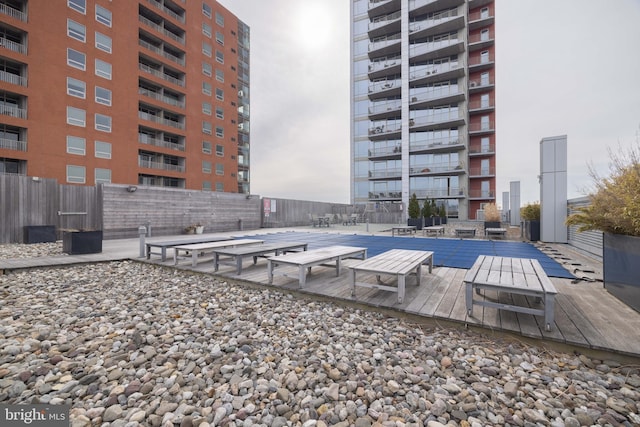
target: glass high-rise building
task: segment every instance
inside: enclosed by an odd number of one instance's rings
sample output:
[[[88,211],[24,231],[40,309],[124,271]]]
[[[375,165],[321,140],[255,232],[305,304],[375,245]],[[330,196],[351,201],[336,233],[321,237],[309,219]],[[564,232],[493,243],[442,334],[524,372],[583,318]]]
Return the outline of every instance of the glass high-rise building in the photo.
[[[421,200],[432,199],[440,206],[445,206],[448,218],[474,219],[485,204],[496,202],[495,141],[495,10],[493,0],[351,0],[351,203],[402,203],[406,206],[413,193]]]

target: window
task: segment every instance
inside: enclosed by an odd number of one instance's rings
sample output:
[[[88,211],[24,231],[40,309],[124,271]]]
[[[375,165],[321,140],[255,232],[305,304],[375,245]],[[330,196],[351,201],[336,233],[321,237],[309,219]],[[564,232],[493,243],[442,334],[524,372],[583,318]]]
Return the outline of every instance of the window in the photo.
[[[202,64],[202,71],[204,75],[211,77],[212,75],[212,64],[204,62]]]
[[[222,127],[218,126],[216,128],[216,136],[220,138],[223,138],[224,136],[224,129]]]
[[[220,26],[224,27],[224,17],[218,12],[216,12],[216,16],[215,18],[216,24],[220,25]]]
[[[221,81],[219,82],[224,82],[224,74],[223,70],[217,69],[215,71],[216,76],[216,80]]]
[[[224,112],[223,108],[218,106],[217,108],[216,106],[216,118],[220,119],[224,119]]]
[[[95,171],[95,184],[104,183],[111,183],[111,170],[109,169],[96,168]]]
[[[223,157],[224,155],[224,147],[222,145],[218,144],[216,144],[216,155],[220,157]]]
[[[210,122],[204,121],[202,123],[202,131],[203,133],[211,135],[212,133],[212,125]]]
[[[489,51],[482,51],[480,55],[480,63],[483,64],[490,62]]]
[[[68,0],[68,7],[81,13],[84,14],[86,13],[86,0]]]
[[[212,29],[211,25],[207,24],[208,23],[203,23],[202,26],[202,33],[209,38],[212,37]]]
[[[107,132],[111,132],[112,124],[112,118],[109,116],[95,113],[95,129],[101,131]]]
[[[85,167],[81,166],[67,165],[66,169],[67,175],[67,182],[72,183],[80,183],[84,184],[86,180],[86,174]]]
[[[74,21],[70,19],[67,19],[67,35],[72,38],[73,38],[82,42],[86,42],[86,30],[85,26]]]
[[[209,161],[202,161],[202,172],[210,174],[212,171],[212,163]]]
[[[217,31],[216,32],[216,42],[222,45],[224,45],[224,35],[221,33]]]
[[[224,56],[223,52],[216,50],[216,61],[222,64],[224,64]]]
[[[87,126],[86,125],[86,111],[84,110],[68,106],[67,109],[67,123],[71,125],[83,127]]]
[[[211,191],[212,187],[211,182],[209,181],[203,181],[202,188],[203,191]]]
[[[217,163],[216,166],[216,175],[224,175],[224,166],[223,164]]]
[[[220,182],[217,182],[216,185],[216,192],[223,192],[224,190],[224,184]]]
[[[490,123],[489,116],[482,116],[481,119],[481,130],[485,131],[490,129]]]
[[[95,88],[95,102],[101,104],[109,106],[113,105],[112,104],[112,91],[107,89],[97,86]]]
[[[112,53],[112,40],[110,37],[96,31],[95,36],[95,46],[98,50],[99,49],[108,53]]]
[[[80,155],[84,156],[86,153],[86,141],[84,138],[72,136],[67,136],[67,147],[66,149],[67,153],[72,154]]]
[[[212,107],[211,103],[207,102],[203,102],[202,105],[202,110],[203,114],[210,115],[212,114]]]
[[[95,74],[98,76],[111,80],[112,72],[112,66],[111,64],[101,60],[97,59],[95,61]]]
[[[208,95],[210,96],[212,93],[212,88],[211,84],[207,82],[203,82],[202,86],[202,90],[203,94]]]
[[[224,93],[222,89],[218,88],[216,88],[216,99],[223,101],[224,99]]]
[[[109,27],[111,27],[112,23],[112,15],[111,11],[108,10],[103,7],[96,5],[96,15],[95,17],[96,21],[101,23]]]
[[[203,141],[202,144],[202,152],[206,154],[211,154],[212,152],[212,146],[211,142],[205,141]]]
[[[84,53],[68,48],[67,51],[67,64],[72,67],[82,70],[86,70],[86,58]]]
[[[84,81],[78,80],[67,76],[67,94],[76,97],[84,99],[86,98],[86,84]]]
[[[212,11],[211,6],[208,5],[204,3],[202,5],[202,11],[205,16],[209,18],[213,17],[212,16]]]
[[[209,57],[213,56],[212,55],[212,46],[208,43],[203,41],[202,44],[202,53]]]
[[[99,141],[95,141],[95,157],[98,158],[111,159],[112,155],[112,147],[111,143]]]

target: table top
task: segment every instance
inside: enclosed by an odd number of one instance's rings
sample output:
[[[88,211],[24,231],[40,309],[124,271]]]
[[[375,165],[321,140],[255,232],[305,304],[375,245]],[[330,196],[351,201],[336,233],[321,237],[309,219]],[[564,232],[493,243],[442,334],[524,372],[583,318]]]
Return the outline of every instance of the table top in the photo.
[[[193,251],[210,249],[219,248],[242,245],[255,244],[260,244],[264,242],[263,240],[253,239],[233,239],[231,240],[218,241],[212,242],[191,244],[175,246],[174,249],[179,250],[186,250]]]
[[[469,271],[473,277],[465,277],[465,282],[487,286],[494,286],[498,288],[526,289],[542,293],[545,292],[545,288],[540,281],[549,281],[538,260],[526,258],[516,258],[480,255]]]
[[[267,258],[277,262],[288,262],[298,264],[304,264],[310,262],[314,262],[339,257],[365,252],[366,254],[367,248],[362,247],[342,246],[331,246],[300,252],[290,253]]]
[[[267,243],[260,245],[250,246],[228,247],[216,249],[215,252],[221,255],[248,255],[279,250],[297,248],[302,248],[308,245],[306,242],[276,242],[272,243]]]

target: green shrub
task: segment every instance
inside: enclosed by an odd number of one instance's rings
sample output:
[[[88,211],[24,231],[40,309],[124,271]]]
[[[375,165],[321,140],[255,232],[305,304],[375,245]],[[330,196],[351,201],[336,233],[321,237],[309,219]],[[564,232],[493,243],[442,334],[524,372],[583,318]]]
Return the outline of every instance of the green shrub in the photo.
[[[615,154],[609,149],[609,154],[611,158],[609,177],[601,178],[590,165],[590,174],[594,182],[595,191],[589,195],[590,202],[589,206],[579,208],[567,218],[566,224],[578,226],[578,231],[597,230],[614,234],[619,234],[635,236],[640,236],[640,141],[636,147],[632,148],[626,152],[622,151],[620,155]]]
[[[432,209],[432,203],[429,198],[424,201],[424,203],[421,212],[421,216],[425,218],[430,218],[433,212]]]
[[[409,201],[408,208],[408,212],[409,218],[415,219],[419,218],[420,214],[420,208],[419,203],[417,197],[415,193],[414,192]]]
[[[530,221],[540,221],[540,205],[539,201],[534,203],[530,203],[521,208],[520,215],[523,220]]]

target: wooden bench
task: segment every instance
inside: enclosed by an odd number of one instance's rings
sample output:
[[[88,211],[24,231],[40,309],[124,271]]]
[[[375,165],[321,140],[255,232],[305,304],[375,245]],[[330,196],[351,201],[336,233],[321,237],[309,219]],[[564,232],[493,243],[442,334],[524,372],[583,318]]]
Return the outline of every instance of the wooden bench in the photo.
[[[291,252],[307,251],[308,244],[297,242],[277,242],[275,243],[266,243],[261,245],[257,245],[234,247],[216,249],[213,251],[214,261],[214,268],[217,272],[220,264],[228,264],[236,266],[236,274],[240,275],[242,270],[243,257],[253,257],[253,263],[256,264],[258,257],[265,257],[269,254],[279,255]],[[223,260],[222,257],[228,257],[232,262]]]
[[[434,235],[437,237],[439,235],[445,236],[445,227],[443,226],[430,226],[426,227],[423,227],[422,232],[423,230],[423,235]]]
[[[415,234],[416,232],[416,226],[395,226],[393,227],[392,228],[392,236],[403,234]]]
[[[222,237],[206,236],[202,236],[160,241],[145,241],[146,251],[146,258],[150,259],[151,255],[154,254],[160,255],[162,261],[166,261],[167,249],[182,245],[200,243],[204,243],[220,241],[231,240],[231,237]],[[161,252],[153,252],[151,248],[159,248]]]
[[[462,228],[457,228],[455,229],[455,233],[456,237],[460,237],[461,238],[466,237],[470,237],[472,238],[476,236],[476,229],[474,228],[470,228],[460,227]]]
[[[545,327],[548,332],[554,323],[554,310],[556,289],[538,261],[533,259],[486,256],[480,255],[466,275],[464,279],[467,314],[472,317],[473,305],[477,305],[512,311],[520,313],[544,316]],[[491,290],[518,295],[531,296],[543,302],[544,307],[541,309],[497,302],[493,301],[473,299],[473,289],[480,295],[480,290]]]
[[[504,228],[486,228],[485,231],[485,236],[488,237],[494,236],[502,238],[505,238],[507,230]]]
[[[336,268],[336,276],[339,276],[341,271],[341,260],[348,258],[355,258],[366,259],[367,248],[344,246],[330,246],[327,247],[301,252],[268,257],[268,283],[273,284],[273,275],[291,276],[285,272],[275,272],[276,266],[283,265],[294,266],[298,268],[298,273],[299,287],[301,288],[305,285],[307,273],[311,273],[311,267],[322,265]]]
[[[420,285],[421,277],[422,265],[426,263],[429,267],[429,273],[431,273],[433,268],[433,252],[429,251],[406,250],[402,249],[392,249],[348,267],[351,269],[351,277],[352,295],[355,299],[356,293],[356,286],[397,292],[398,296],[398,303],[403,303],[405,292],[406,277],[411,273],[415,273],[417,278],[417,285]],[[358,282],[356,277],[358,273],[372,273],[376,275],[377,283]],[[395,276],[397,280],[397,285],[384,283],[380,280],[382,274]]]
[[[192,267],[197,267],[198,259],[205,254],[212,253],[217,249],[247,245],[263,244],[263,240],[251,239],[238,239],[236,240],[229,240],[213,242],[192,244],[175,246],[174,248],[174,264],[177,266],[180,252],[185,252],[186,254],[190,254],[192,261]]]

